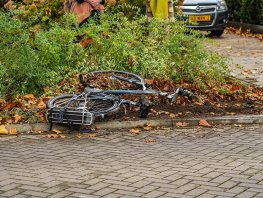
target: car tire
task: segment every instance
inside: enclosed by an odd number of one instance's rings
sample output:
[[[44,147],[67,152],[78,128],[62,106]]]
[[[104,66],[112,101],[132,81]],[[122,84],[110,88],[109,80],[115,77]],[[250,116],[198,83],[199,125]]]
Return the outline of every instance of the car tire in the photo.
[[[218,37],[222,36],[222,35],[224,32],[224,30],[214,30],[209,33],[209,37]]]

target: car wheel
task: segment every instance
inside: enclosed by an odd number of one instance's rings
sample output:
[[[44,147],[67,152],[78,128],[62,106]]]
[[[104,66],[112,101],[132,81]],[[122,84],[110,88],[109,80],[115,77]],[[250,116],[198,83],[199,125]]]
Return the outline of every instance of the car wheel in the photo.
[[[214,36],[219,37],[224,33],[224,30],[213,30],[215,31],[211,31],[209,34],[209,37],[216,37]]]

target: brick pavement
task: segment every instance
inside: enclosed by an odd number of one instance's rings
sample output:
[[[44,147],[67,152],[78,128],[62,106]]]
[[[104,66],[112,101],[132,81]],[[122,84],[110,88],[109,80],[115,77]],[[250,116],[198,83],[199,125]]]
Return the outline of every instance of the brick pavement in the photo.
[[[49,139],[45,136],[39,136],[0,137],[0,197],[52,197],[56,198],[63,197],[95,198],[100,197],[106,198],[125,197],[143,197],[147,198],[162,197],[166,198],[175,197],[194,197],[203,198],[218,197],[263,197],[263,125],[253,125],[244,127],[194,128],[181,128],[146,131],[138,135],[130,134],[126,129],[117,133],[111,132],[92,138],[85,135],[77,138],[76,134],[69,135],[64,139]],[[146,143],[144,139],[156,141]]]

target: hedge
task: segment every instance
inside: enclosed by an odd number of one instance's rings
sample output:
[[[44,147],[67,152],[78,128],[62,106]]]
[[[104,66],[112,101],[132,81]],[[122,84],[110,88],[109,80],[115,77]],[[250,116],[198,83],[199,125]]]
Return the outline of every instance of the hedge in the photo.
[[[259,25],[263,25],[263,1],[261,0],[226,0],[229,9],[230,15],[230,20],[238,21],[246,23],[256,24]]]

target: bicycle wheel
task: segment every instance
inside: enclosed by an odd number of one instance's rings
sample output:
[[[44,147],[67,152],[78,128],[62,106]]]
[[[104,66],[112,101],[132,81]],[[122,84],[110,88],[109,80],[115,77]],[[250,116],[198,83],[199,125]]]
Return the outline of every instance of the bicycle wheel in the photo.
[[[121,104],[119,97],[105,96],[96,96],[98,95],[91,96],[87,96],[84,94],[76,95],[70,94],[66,94],[68,95],[63,95],[50,99],[47,105],[48,109],[47,114],[47,119],[49,122],[66,123],[84,125],[89,125],[93,123],[95,118],[99,118],[99,117],[103,118],[108,115],[115,114],[119,110],[120,102]]]

